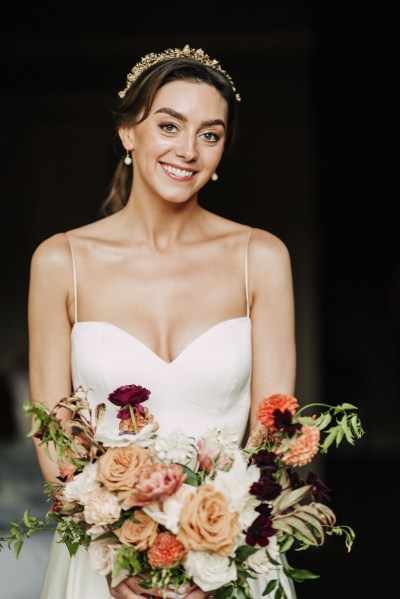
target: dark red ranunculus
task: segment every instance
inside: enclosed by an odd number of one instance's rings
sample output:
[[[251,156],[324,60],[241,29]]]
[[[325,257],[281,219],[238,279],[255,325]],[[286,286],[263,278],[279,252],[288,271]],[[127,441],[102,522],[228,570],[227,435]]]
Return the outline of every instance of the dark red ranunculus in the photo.
[[[291,438],[296,432],[296,431],[301,429],[301,423],[292,423],[292,416],[291,412],[287,409],[283,411],[279,410],[280,409],[275,409],[273,413],[274,425],[277,430],[281,430],[286,432]]]
[[[272,523],[271,519],[262,514],[259,515],[247,530],[246,537],[246,544],[253,546],[258,545],[261,547],[266,547],[269,542],[269,537],[274,535],[275,531],[272,527]]]
[[[108,399],[111,403],[120,407],[121,408],[118,412],[117,417],[123,420],[129,419],[130,415],[129,405],[133,409],[137,409],[141,416],[145,416],[145,412],[143,406],[141,405],[144,401],[148,400],[151,392],[147,389],[141,386],[132,384],[119,387],[109,394]]]
[[[331,499],[329,494],[331,490],[326,484],[321,481],[315,473],[309,471],[306,481],[311,487],[312,494],[317,501],[322,502],[330,502]]]

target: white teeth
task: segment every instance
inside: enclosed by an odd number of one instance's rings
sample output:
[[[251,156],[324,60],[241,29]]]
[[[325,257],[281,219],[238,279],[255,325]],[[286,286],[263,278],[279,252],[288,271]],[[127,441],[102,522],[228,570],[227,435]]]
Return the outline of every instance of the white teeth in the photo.
[[[181,177],[189,177],[193,175],[194,173],[193,171],[183,170],[166,164],[162,164],[162,167],[168,172],[176,176]]]

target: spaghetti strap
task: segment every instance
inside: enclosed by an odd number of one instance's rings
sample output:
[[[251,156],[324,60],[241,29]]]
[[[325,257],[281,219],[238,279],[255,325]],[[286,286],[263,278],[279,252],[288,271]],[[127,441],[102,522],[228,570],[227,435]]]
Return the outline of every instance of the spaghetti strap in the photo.
[[[78,313],[77,292],[77,283],[76,268],[75,257],[72,245],[69,237],[67,233],[65,233],[71,252],[73,271],[73,276],[74,298],[74,323],[78,323]]]
[[[249,243],[252,233],[252,229],[250,229],[250,232],[248,236],[246,241],[245,254],[245,280],[246,302],[246,315],[248,318],[250,314],[249,299],[248,278],[248,251]]]

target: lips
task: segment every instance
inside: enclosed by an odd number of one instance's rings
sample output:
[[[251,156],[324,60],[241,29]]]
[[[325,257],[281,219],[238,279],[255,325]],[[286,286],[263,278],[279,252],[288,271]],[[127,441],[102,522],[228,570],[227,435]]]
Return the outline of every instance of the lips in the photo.
[[[163,169],[173,178],[181,180],[188,180],[192,178],[196,173],[196,171],[182,168],[168,164],[164,163],[160,163]]]

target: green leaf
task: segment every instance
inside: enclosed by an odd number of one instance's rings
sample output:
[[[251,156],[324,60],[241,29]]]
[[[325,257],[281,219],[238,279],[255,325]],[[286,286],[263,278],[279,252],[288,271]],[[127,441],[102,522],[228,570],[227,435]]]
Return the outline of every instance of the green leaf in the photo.
[[[192,486],[197,487],[199,483],[198,484],[198,479],[196,473],[193,472],[189,467],[185,465],[181,465],[186,475],[185,483]]]
[[[343,409],[341,410],[349,410],[353,409],[355,410],[359,409],[355,406],[351,404],[347,403],[343,403],[342,405],[336,407]]]
[[[324,414],[323,413],[321,421],[318,425],[318,427],[321,431],[322,430],[328,426],[331,423],[332,419],[332,418],[329,412]]]
[[[235,595],[237,599],[248,599],[246,594],[242,588],[240,587],[236,587],[235,591]]]
[[[307,495],[310,489],[310,485],[305,485],[288,493],[283,493],[280,497],[276,502],[274,506],[273,513],[282,512],[299,501]]]
[[[274,579],[272,580],[270,580],[266,586],[265,590],[263,591],[262,596],[264,596],[270,593],[275,589],[278,582],[278,580]]]
[[[332,444],[335,440],[337,435],[338,429],[338,427],[333,427],[327,431],[329,433],[321,446],[321,451],[322,453],[326,453],[328,449]]]
[[[346,414],[341,419],[340,423],[346,437],[346,439],[349,443],[353,445],[354,443],[354,437],[352,432],[348,425],[347,418]]]
[[[276,591],[275,594],[274,599],[283,599],[284,595],[284,592],[281,586],[279,586]]]
[[[318,544],[317,540],[308,527],[305,522],[300,519],[296,516],[291,516],[285,517],[286,522],[296,530],[297,530],[312,543],[316,545]]]
[[[21,540],[19,540],[15,542],[14,547],[14,552],[17,559],[18,559],[19,555],[23,545],[23,541]]]
[[[280,552],[283,553],[284,553],[290,549],[294,542],[294,538],[291,536],[287,536],[285,540],[280,546]]]
[[[249,545],[244,545],[239,547],[236,551],[236,558],[240,561],[244,562],[248,557],[258,551],[258,548],[253,547]]]
[[[315,574],[307,570],[301,569],[288,568],[284,567],[284,571],[288,577],[289,577],[296,581],[300,581],[309,580],[313,579],[320,578],[320,575]]]
[[[217,599],[229,599],[233,596],[234,589],[233,585],[228,585],[222,587],[218,589],[214,592],[214,598]]]

